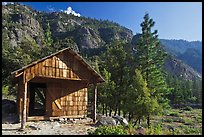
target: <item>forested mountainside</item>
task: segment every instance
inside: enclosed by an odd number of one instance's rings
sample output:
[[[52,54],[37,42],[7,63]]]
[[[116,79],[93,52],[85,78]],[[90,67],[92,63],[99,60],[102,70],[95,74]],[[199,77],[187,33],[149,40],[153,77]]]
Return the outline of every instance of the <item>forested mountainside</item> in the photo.
[[[133,35],[132,31],[116,23],[105,20],[100,20],[83,17],[77,17],[73,15],[62,12],[53,12],[51,13],[38,11],[24,5],[18,4],[9,4],[7,5],[2,5],[2,76],[3,86],[7,85],[11,82],[10,75],[11,72],[28,64],[35,60],[39,59],[52,53],[64,48],[69,47],[80,53],[85,58],[90,61],[95,56],[99,57],[100,53],[106,51],[107,47],[116,41],[123,41],[128,45],[135,46],[134,44],[139,36],[137,35]],[[165,62],[165,70],[171,75],[188,80],[196,79],[201,80],[201,75],[195,71],[201,72],[201,66],[200,61],[202,53],[201,54],[200,46],[201,42],[196,42],[192,44],[191,42],[179,42],[172,40],[161,40],[162,45],[164,46],[169,53],[169,55]],[[189,48],[195,49],[193,51]],[[93,65],[95,63],[89,62]]]
[[[163,44],[165,48],[169,53],[173,55],[177,58],[181,60],[185,63],[190,66],[194,69],[199,73],[202,74],[202,42],[200,41],[191,41],[191,42],[183,40],[172,40],[160,39],[161,43]]]

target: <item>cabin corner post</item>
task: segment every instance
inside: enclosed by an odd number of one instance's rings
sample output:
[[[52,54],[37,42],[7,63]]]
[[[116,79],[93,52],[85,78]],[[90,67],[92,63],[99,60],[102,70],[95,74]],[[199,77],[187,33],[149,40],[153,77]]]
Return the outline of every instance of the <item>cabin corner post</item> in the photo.
[[[97,122],[96,121],[96,113],[97,107],[96,109],[97,97],[97,83],[94,83],[94,92],[93,96],[94,94],[93,103],[93,123]]]
[[[26,108],[27,104],[27,84],[25,71],[24,70],[23,81],[24,88],[23,93],[23,109],[22,113],[21,117],[22,115],[21,122],[21,129],[24,129],[25,128],[26,120],[26,110],[27,106]]]

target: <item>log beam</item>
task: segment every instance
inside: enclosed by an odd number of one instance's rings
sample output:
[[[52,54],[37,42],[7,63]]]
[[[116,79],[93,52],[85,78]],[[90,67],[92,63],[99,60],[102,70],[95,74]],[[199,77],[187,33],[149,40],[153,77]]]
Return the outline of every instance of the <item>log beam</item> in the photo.
[[[24,85],[23,100],[23,109],[22,114],[21,125],[21,129],[24,129],[25,128],[26,120],[26,113],[27,99],[27,82],[25,82]]]
[[[97,96],[97,85],[98,84],[94,83],[94,92],[93,96],[94,94],[93,107],[93,123],[97,122],[96,121],[96,110]]]

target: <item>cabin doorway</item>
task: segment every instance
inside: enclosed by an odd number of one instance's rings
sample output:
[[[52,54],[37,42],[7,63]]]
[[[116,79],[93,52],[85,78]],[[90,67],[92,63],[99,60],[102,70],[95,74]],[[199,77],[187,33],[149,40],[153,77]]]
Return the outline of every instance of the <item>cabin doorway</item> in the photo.
[[[29,99],[30,97],[29,108],[29,116],[44,116],[46,111],[45,112],[46,108],[45,104],[46,102],[46,84],[44,83],[34,83],[30,82],[29,87],[30,95]]]

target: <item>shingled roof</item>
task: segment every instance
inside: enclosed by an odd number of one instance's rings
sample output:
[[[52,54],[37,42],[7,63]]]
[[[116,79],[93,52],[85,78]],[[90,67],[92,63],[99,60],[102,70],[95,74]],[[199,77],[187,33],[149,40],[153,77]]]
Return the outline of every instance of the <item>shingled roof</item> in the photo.
[[[43,58],[33,62],[19,69],[12,72],[11,75],[13,76],[17,74],[19,74],[25,70],[25,69],[34,65],[49,58],[58,54],[67,50],[68,52],[74,56],[74,58],[75,58],[84,65],[87,69],[91,71],[94,76],[97,77],[98,81],[96,82],[103,82],[105,81],[100,74],[99,74],[85,61],[86,60],[82,58],[84,57],[82,57],[77,53],[70,48],[66,48],[64,49],[63,49],[52,54]],[[18,75],[18,77],[20,76],[22,75]]]

